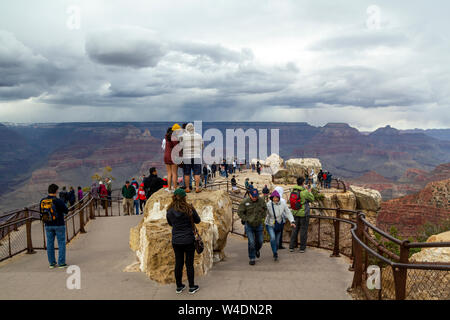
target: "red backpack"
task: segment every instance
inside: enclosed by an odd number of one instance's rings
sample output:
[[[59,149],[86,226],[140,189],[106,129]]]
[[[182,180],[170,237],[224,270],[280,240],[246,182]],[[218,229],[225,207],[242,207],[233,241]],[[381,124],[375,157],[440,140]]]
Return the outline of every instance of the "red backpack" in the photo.
[[[292,210],[300,210],[302,207],[300,192],[302,191],[295,189],[290,193],[290,199],[289,197],[290,205]]]

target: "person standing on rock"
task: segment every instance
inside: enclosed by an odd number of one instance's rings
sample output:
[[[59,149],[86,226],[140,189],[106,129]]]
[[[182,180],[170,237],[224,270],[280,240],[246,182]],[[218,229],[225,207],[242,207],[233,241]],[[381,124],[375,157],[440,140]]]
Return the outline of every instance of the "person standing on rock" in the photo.
[[[294,228],[296,227],[294,218],[286,203],[281,201],[281,197],[279,193],[275,190],[271,194],[269,203],[267,201],[267,207],[268,213],[265,221],[266,229],[270,237],[270,242],[273,254],[274,261],[278,261],[278,253],[279,245],[281,238],[282,231],[284,227],[284,223],[286,219],[291,222],[291,227]]]
[[[231,180],[231,184],[233,192],[237,192],[238,191],[236,178],[234,174]]]
[[[48,188],[48,196],[40,201],[40,212],[43,217],[47,216],[49,218],[44,221],[45,228],[47,243],[46,241],[47,249],[47,253],[49,264],[49,268],[53,269],[58,265],[59,268],[63,268],[67,267],[66,260],[66,228],[64,218],[64,216],[68,214],[68,208],[62,199],[55,198],[59,187],[55,184],[51,184]],[[58,264],[56,263],[54,243],[55,237],[57,238],[58,248]]]
[[[190,181],[190,177],[192,171],[194,176],[195,181],[196,193],[201,192],[200,186],[200,177],[202,169],[202,150],[204,147],[204,145],[201,134],[195,132],[194,125],[191,123],[187,123],[185,132],[179,139],[182,146],[183,153],[184,173],[186,189],[186,193],[192,192],[189,187]]]
[[[214,162],[211,167],[212,177],[215,178],[216,176],[217,166],[215,162]]]
[[[180,293],[187,287],[182,283],[183,267],[185,263],[189,285],[189,293],[193,294],[199,290],[199,286],[194,283],[194,263],[195,247],[194,243],[195,239],[193,228],[193,224],[199,224],[201,220],[194,207],[186,201],[186,193],[184,189],[178,188],[173,194],[171,203],[168,207],[166,216],[168,224],[172,227],[172,245],[175,256],[175,265],[176,293]]]
[[[168,128],[165,138],[166,140],[164,156],[164,162],[166,166],[167,173],[168,187],[166,190],[170,192],[175,190],[177,187],[177,183],[178,165],[174,163],[174,161],[172,158],[172,151],[175,146],[179,143],[176,139],[174,132],[181,129],[181,128],[178,124],[174,124],[172,128]]]
[[[126,181],[126,182],[122,189],[124,215],[132,215],[133,208],[134,204],[134,198],[136,194],[136,192],[135,188],[131,185],[129,181]]]
[[[306,182],[302,176],[297,179],[297,185],[293,187],[293,189],[290,195],[290,204],[292,212],[295,218],[295,224],[296,226],[293,230],[290,241],[290,245],[289,248],[292,253],[297,246],[298,236],[300,230],[300,252],[304,253],[306,249],[309,220],[310,210],[309,203],[314,201],[314,195],[310,191],[310,187],[305,188],[304,183]]]
[[[266,203],[263,199],[259,197],[257,188],[249,191],[249,197],[244,199],[240,204],[238,210],[238,214],[242,222],[245,226],[245,231],[248,238],[248,245],[249,265],[255,265],[255,257],[260,258],[260,250],[263,244],[263,224],[268,212]]]

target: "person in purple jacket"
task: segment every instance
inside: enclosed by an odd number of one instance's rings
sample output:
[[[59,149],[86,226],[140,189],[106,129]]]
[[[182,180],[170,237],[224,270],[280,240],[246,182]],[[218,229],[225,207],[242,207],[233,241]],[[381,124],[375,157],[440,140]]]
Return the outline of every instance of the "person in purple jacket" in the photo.
[[[81,202],[82,202],[84,196],[83,191],[80,185],[78,188],[78,201]]]

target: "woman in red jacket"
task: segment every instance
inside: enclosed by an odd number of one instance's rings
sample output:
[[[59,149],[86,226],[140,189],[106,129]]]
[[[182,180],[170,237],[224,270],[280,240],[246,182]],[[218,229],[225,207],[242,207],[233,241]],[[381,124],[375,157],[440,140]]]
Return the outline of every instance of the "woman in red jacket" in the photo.
[[[146,193],[144,187],[144,183],[141,183],[141,184],[138,190],[137,194],[137,198],[139,201],[140,205],[140,209],[141,213],[139,214],[143,214],[144,210],[143,211],[143,206],[145,209],[145,204],[147,199],[146,197]]]

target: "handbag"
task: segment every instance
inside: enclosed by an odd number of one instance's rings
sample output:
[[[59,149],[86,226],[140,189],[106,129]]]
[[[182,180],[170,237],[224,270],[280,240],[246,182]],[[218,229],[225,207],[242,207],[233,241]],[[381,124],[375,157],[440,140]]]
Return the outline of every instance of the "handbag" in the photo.
[[[192,213],[190,217],[192,227],[194,234],[194,243],[195,249],[198,254],[201,254],[204,250],[204,244],[202,239],[198,232],[198,231],[193,220],[193,218]]]
[[[277,232],[281,232],[283,229],[284,225],[281,223],[279,223],[277,222],[273,203],[272,201],[271,205],[272,203],[272,208],[275,222],[274,227],[274,231]]]

